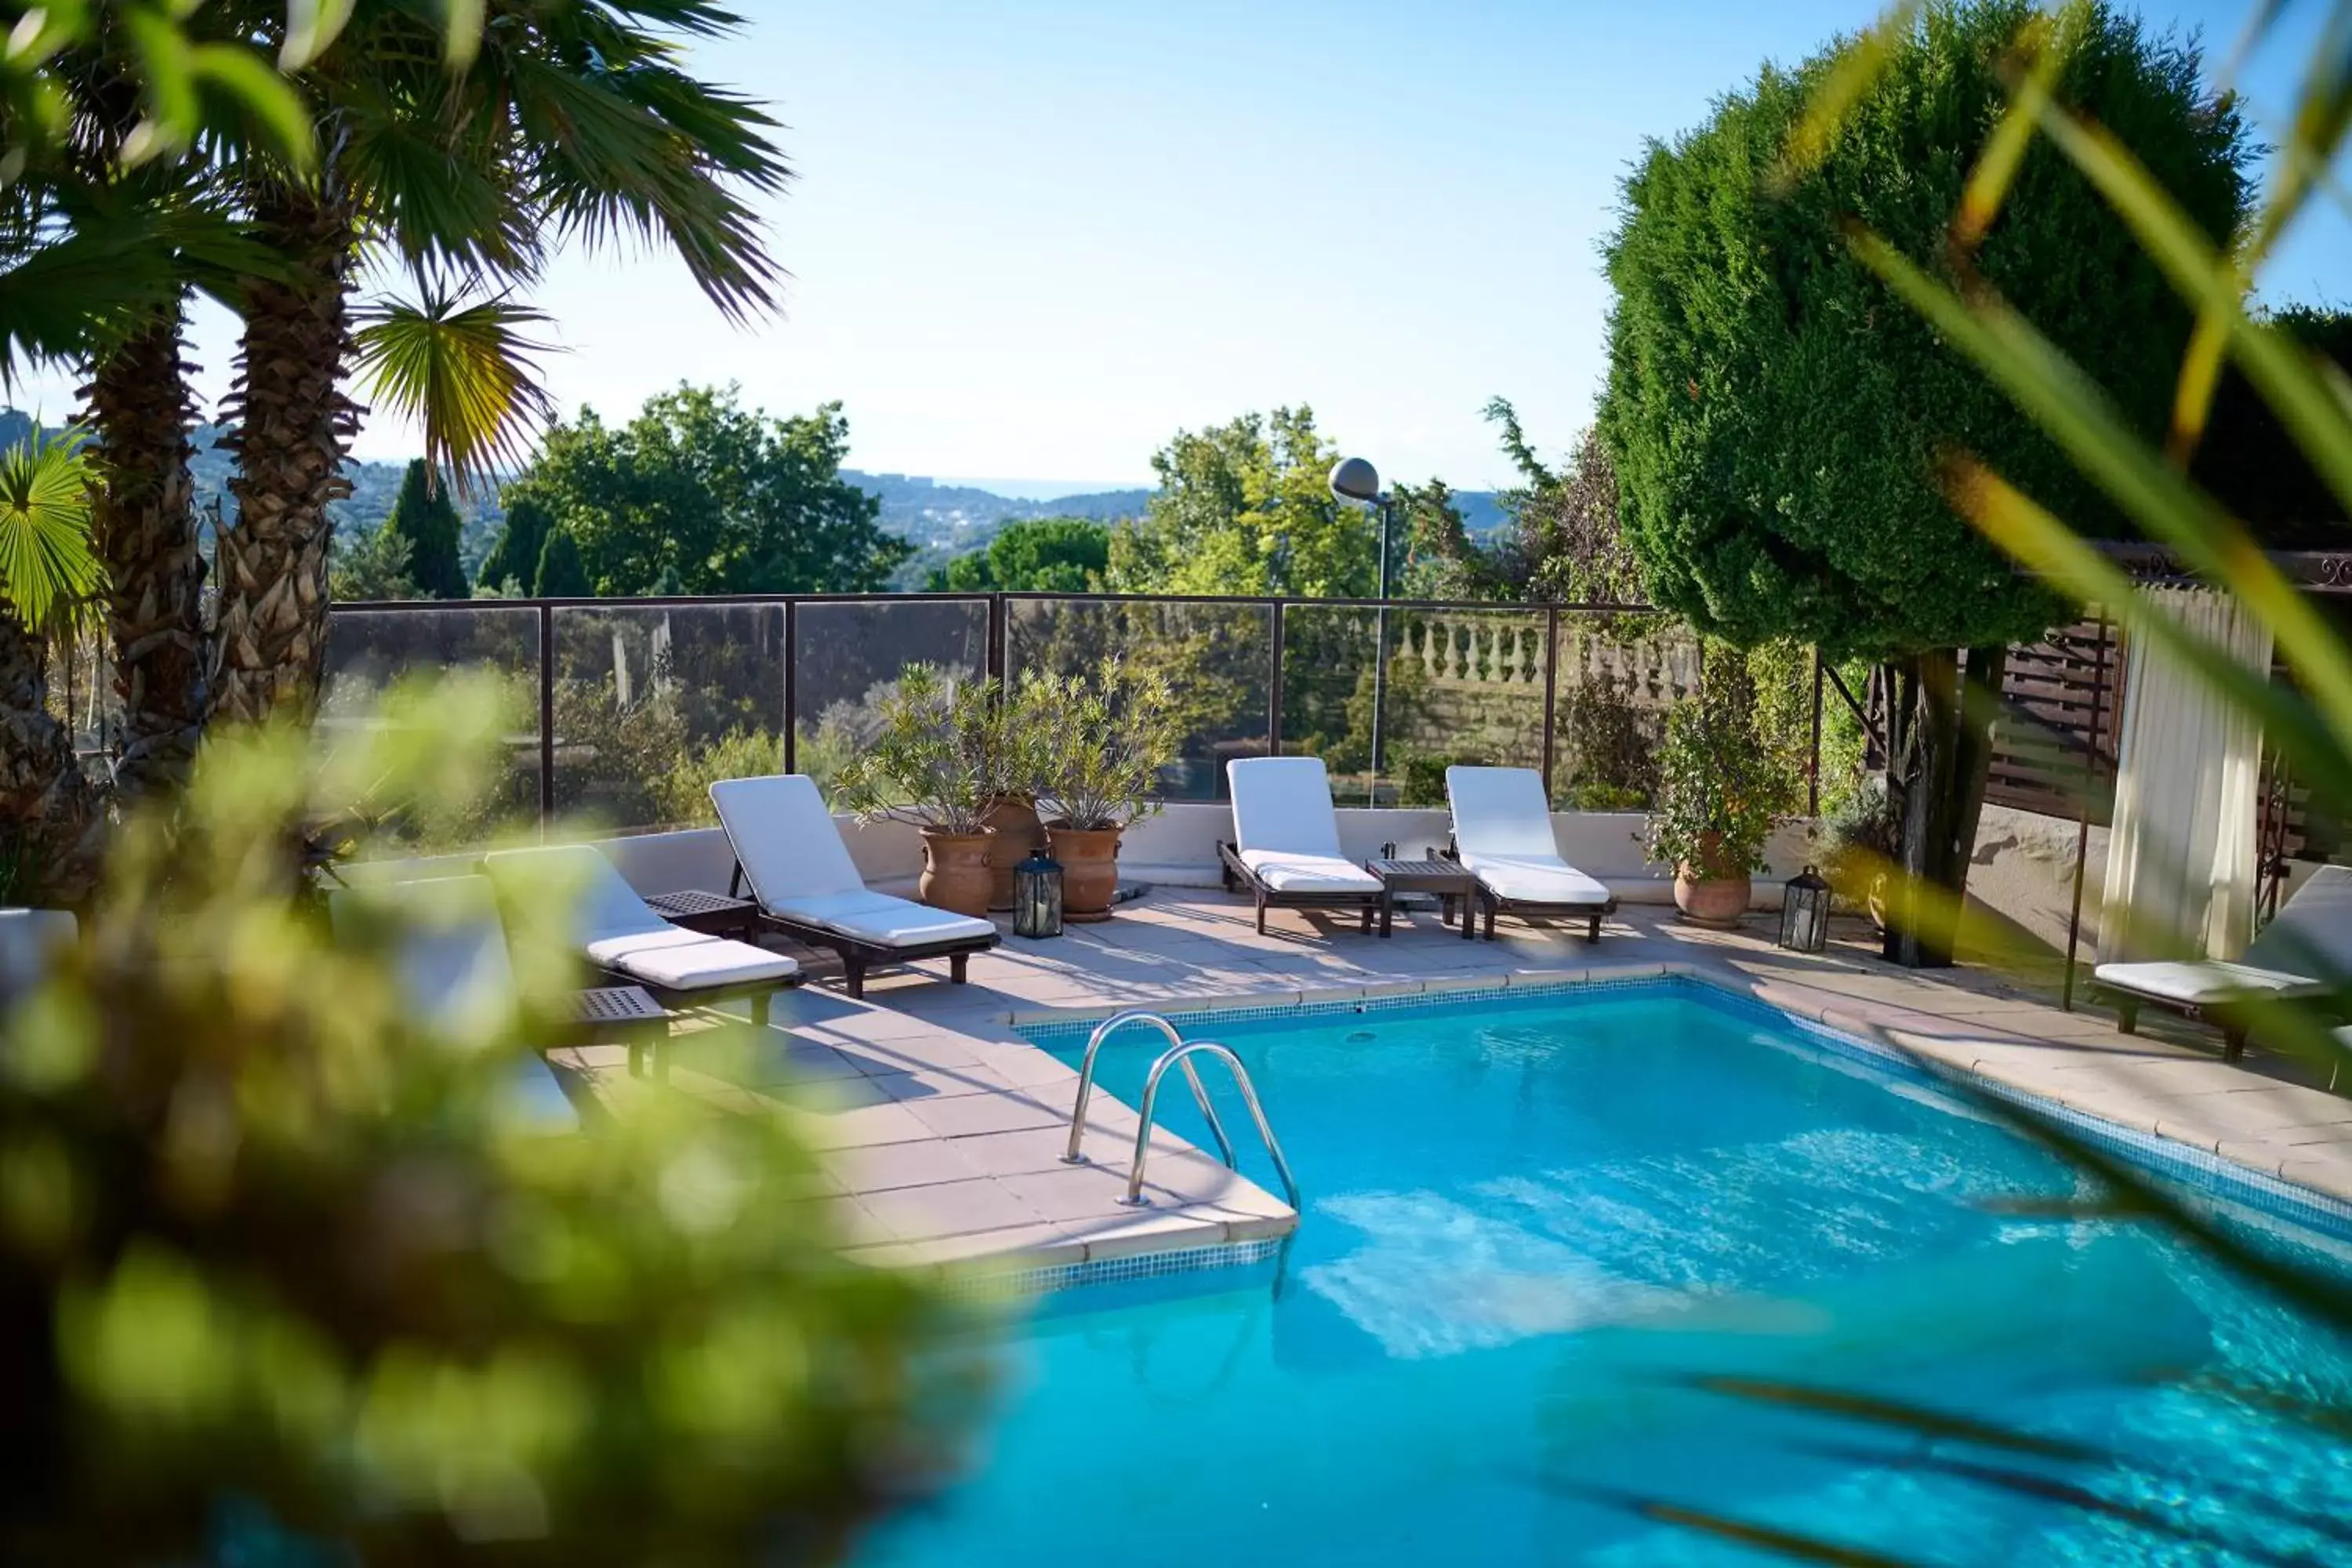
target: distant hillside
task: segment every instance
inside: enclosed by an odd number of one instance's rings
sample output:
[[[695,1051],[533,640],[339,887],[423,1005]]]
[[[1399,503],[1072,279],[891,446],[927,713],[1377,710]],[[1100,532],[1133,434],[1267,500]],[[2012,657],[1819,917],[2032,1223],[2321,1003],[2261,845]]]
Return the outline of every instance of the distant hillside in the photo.
[[[940,484],[925,477],[843,469],[841,478],[881,500],[880,525],[920,546],[950,546],[961,551],[982,542],[1004,521],[1077,515],[1105,521],[1140,515],[1151,492],[1142,489],[1067,496],[1048,501],[1006,497],[976,488]]]
[[[347,459],[342,475],[352,485],[352,495],[328,508],[340,538],[375,531],[390,514],[405,471],[405,463]],[[192,434],[194,451],[191,466],[199,506],[207,508],[218,498],[224,521],[234,520],[236,505],[226,487],[236,468],[233,455],[217,445],[227,429],[216,425],[200,425]],[[494,540],[504,517],[494,494],[456,500],[464,528],[460,538],[460,556],[469,576]]]

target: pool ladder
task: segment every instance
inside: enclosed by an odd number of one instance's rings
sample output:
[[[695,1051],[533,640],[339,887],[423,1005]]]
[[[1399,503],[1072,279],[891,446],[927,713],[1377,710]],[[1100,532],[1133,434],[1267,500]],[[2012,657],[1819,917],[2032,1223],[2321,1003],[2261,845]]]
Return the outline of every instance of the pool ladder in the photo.
[[[1085,1163],[1081,1145],[1098,1050],[1112,1034],[1131,1024],[1157,1028],[1169,1041],[1169,1047],[1153,1063],[1146,1079],[1127,1194],[1120,1201],[1128,1206],[1146,1206],[1141,1192],[1160,1082],[1171,1067],[1181,1068],[1228,1168],[1237,1168],[1234,1150],[1191,1058],[1207,1053],[1226,1065],[1285,1187],[1286,1198],[1295,1211],[1301,1207],[1299,1189],[1244,1066],[1230,1047],[1211,1040],[1185,1041],[1172,1024],[1162,1015],[1138,1010],[1120,1013],[1105,1020],[1091,1032],[1084,1055],[1064,1163]]]

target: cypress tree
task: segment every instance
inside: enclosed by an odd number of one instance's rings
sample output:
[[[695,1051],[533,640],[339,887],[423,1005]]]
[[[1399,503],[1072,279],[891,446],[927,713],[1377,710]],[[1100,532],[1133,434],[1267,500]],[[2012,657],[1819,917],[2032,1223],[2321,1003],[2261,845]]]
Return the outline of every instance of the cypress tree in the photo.
[[[488,588],[500,588],[511,579],[520,592],[529,592],[536,579],[538,565],[553,520],[543,503],[524,495],[507,500],[505,520],[499,534],[479,565],[477,580]]]
[[[386,526],[409,542],[409,575],[426,597],[460,600],[468,596],[469,589],[459,552],[460,521],[446,490],[422,458],[410,462]]]
[[[586,574],[578,545],[567,529],[557,527],[548,532],[537,567],[531,593],[537,597],[584,597],[596,593]]]

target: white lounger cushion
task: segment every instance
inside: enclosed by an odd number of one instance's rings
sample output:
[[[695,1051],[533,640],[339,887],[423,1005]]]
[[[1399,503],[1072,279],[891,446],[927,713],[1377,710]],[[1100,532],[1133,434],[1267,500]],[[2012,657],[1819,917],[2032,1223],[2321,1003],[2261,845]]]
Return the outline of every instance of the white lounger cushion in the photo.
[[[1327,771],[1321,759],[1313,757],[1238,758],[1226,764],[1237,847],[1246,863],[1248,851],[1273,851],[1288,858],[1308,858],[1347,863],[1340,847]]]
[[[2318,868],[2257,936],[2240,963],[2207,961],[2114,963],[2096,966],[2093,977],[2102,984],[2170,1002],[2194,1005],[2256,995],[2284,998],[2322,995],[2352,989],[2352,868],[2330,865]]]
[[[2326,994],[2330,987],[2309,977],[2233,963],[2216,962],[2157,962],[2105,963],[2095,967],[2093,978],[2102,984],[2184,1005],[2199,1005],[2259,995],[2276,997],[2305,997]]]
[[[761,909],[772,916],[803,922],[879,946],[906,947],[997,935],[996,927],[989,920],[956,914],[866,889],[813,778],[792,774],[715,782],[709,791],[736,858]]]
[[[464,1038],[497,1034],[511,1026],[520,1002],[491,881],[482,875],[462,876],[362,884],[330,894],[330,921],[346,936],[364,918],[401,921],[401,940],[394,956],[395,980],[405,1005],[436,1031]]]
[[[1538,772],[1526,768],[1456,766],[1447,768],[1446,778],[1456,849],[1464,865],[1492,892],[1503,900],[1540,904],[1604,906],[1612,900],[1606,886],[1566,862],[1558,852],[1551,815]]]
[[[668,926],[663,931],[618,934],[592,941],[583,948],[591,963],[651,986],[679,993],[782,982],[799,972],[795,960],[739,941]]]
[[[479,1042],[500,1035],[514,1025],[520,1000],[491,879],[488,876],[469,875],[385,883],[364,883],[330,894],[330,921],[345,933],[363,913],[404,920],[403,938],[395,959],[397,982],[407,1006],[436,1031],[456,1039]],[[519,1056],[508,1068],[499,1095],[511,1117],[535,1132],[568,1132],[579,1129],[579,1113],[548,1063],[534,1052]]]
[[[673,926],[646,905],[610,860],[590,845],[560,845],[493,852],[485,858],[486,870],[500,890],[509,895],[560,894],[570,900],[571,939],[594,964],[651,986],[674,991],[707,990],[784,980],[799,973],[796,961],[744,942]]]
[[[1606,886],[1554,856],[1544,858],[1512,858],[1481,856],[1474,865],[1464,858],[1481,883],[1503,900],[1539,904],[1604,906],[1612,897]]]
[[[1238,857],[1268,889],[1279,893],[1378,893],[1381,886],[1379,879],[1344,858],[1286,853],[1265,849],[1244,849]]]
[[[1551,816],[1539,774],[1531,769],[1455,765],[1446,768],[1446,782],[1455,847],[1466,864],[1474,856],[1517,859],[1557,860],[1559,857]]]
[[[709,791],[738,861],[761,906],[774,911],[781,901],[866,891],[864,883],[814,780],[805,774],[788,774],[714,782]]]
[[[812,924],[854,939],[883,946],[907,947],[997,935],[995,925],[986,919],[961,915],[893,896],[862,889],[856,892],[782,900],[766,906],[772,915]]]

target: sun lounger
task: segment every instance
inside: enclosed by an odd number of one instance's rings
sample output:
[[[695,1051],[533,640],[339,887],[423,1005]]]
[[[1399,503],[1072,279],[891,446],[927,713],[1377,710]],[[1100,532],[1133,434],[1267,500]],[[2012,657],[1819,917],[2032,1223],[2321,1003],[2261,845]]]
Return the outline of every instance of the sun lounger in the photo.
[[[730,895],[748,885],[764,926],[841,955],[848,994],[862,997],[866,973],[872,965],[947,957],[953,984],[965,984],[970,954],[994,947],[1001,938],[993,922],[867,889],[813,779],[791,774],[716,782],[709,791],[736,859]]]
[[[1565,861],[1559,854],[1550,809],[1538,772],[1524,768],[1452,766],[1445,771],[1456,858],[1476,879],[1478,901],[1485,910],[1486,934],[1491,939],[1497,912],[1537,918],[1570,918],[1588,921],[1588,942],[1599,941],[1602,917],[1616,910],[1617,901],[1603,884]]]
[[[1263,934],[1269,908],[1359,910],[1364,931],[1370,932],[1383,892],[1380,879],[1341,853],[1327,771],[1321,759],[1310,757],[1238,758],[1226,764],[1234,823],[1234,840],[1218,845],[1226,889],[1249,889],[1255,900],[1256,930]]]
[[[2156,1005],[2222,1029],[2227,1060],[2242,1057],[2254,1014],[2263,1003],[2292,999],[2332,1001],[2340,1006],[2352,996],[2352,867],[2320,867],[2298,889],[2237,962],[2173,961],[2102,963],[2093,971],[2094,993],[2116,1005],[2121,1032],[2134,1033],[2142,1005]]]
[[[650,909],[608,858],[589,845],[556,845],[489,853],[484,868],[509,910],[524,900],[559,890],[566,899],[572,942],[590,964],[621,982],[642,986],[667,1010],[748,998],[753,1025],[766,1026],[771,996],[779,989],[800,984],[803,979],[794,960],[744,942],[675,926]]]
[[[430,1029],[454,1040],[489,1046],[507,1045],[520,1037],[521,998],[509,959],[494,887],[485,876],[467,875],[394,882],[364,882],[330,894],[330,919],[338,933],[346,935],[368,918],[398,918],[402,937],[394,954],[397,989],[414,1016]],[[518,1058],[509,1088],[514,1104],[526,1121],[551,1131],[576,1130],[581,1119],[554,1070],[534,1051]]]

